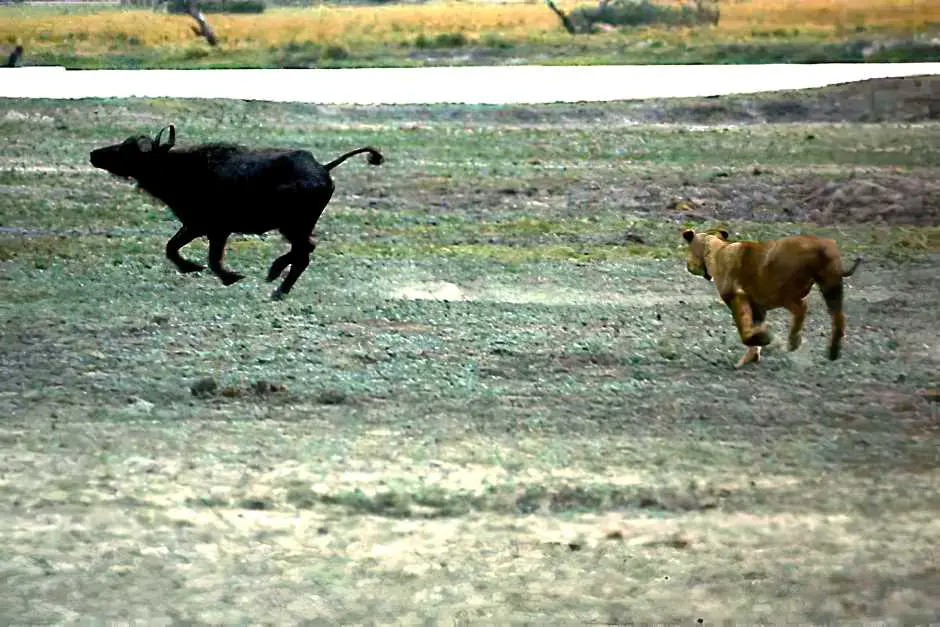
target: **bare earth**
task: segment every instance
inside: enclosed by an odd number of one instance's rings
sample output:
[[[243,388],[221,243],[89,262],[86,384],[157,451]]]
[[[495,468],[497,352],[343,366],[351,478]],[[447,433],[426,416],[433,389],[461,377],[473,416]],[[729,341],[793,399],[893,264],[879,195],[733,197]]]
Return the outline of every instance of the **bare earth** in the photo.
[[[935,112],[936,79],[916,79],[729,100],[524,108],[338,108],[162,101],[0,103],[0,128],[9,145],[0,159],[0,447],[0,624],[307,624],[417,624],[849,623],[924,624],[940,621],[940,346],[936,324],[940,290],[940,127]],[[318,157],[374,140],[391,158],[381,169],[351,162],[336,173],[337,193],[322,221],[314,261],[287,302],[269,302],[262,273],[284,246],[276,237],[233,239],[225,262],[249,278],[226,289],[209,274],[180,276],[162,260],[163,245],[176,226],[167,212],[119,181],[87,169],[87,150],[133,132],[155,132],[169,117],[180,121],[181,142],[242,135],[280,145],[319,142]],[[712,285],[684,272],[680,226],[721,223],[744,235],[826,232],[866,261],[847,283],[848,336],[839,362],[824,359],[829,318],[814,291],[803,346],[793,354],[772,345],[758,366],[735,372],[731,366],[744,350]],[[786,312],[770,313],[776,337],[786,338]],[[201,259],[206,245],[195,242],[185,253]]]

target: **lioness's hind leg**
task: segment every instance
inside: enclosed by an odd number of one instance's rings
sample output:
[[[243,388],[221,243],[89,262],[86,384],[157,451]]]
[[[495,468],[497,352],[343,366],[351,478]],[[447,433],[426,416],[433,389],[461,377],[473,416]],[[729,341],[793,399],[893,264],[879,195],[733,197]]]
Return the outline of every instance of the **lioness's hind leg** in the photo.
[[[845,334],[845,318],[843,310],[843,286],[841,279],[828,286],[819,285],[832,320],[832,332],[829,346],[828,357],[831,361],[839,358],[841,350],[841,342]]]
[[[792,315],[788,341],[788,345],[790,352],[798,349],[802,342],[802,332],[808,308],[806,298],[788,305],[787,308]]]

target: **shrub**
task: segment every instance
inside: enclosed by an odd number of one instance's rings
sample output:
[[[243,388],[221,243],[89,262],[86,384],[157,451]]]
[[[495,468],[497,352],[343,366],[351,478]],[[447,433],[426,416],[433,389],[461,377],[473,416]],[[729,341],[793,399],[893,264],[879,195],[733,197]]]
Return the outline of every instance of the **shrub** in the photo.
[[[343,46],[335,45],[330,45],[324,50],[323,57],[330,60],[340,60],[349,58],[350,54],[349,50]]]
[[[509,49],[514,47],[514,43],[497,34],[489,33],[482,37],[481,40],[482,45],[486,47],[500,49]]]
[[[466,45],[468,41],[465,35],[460,32],[452,32],[448,33],[439,33],[436,37],[430,38],[423,34],[417,35],[414,45],[418,48],[445,48],[460,47]]]
[[[258,14],[262,13],[266,10],[267,6],[264,0],[208,0],[210,1],[197,2],[198,9],[207,14],[216,13],[249,14]],[[179,14],[187,13],[187,4],[186,0],[169,0],[167,7],[167,12]]]
[[[597,23],[605,23],[617,26],[665,25],[674,26],[684,26],[715,22],[718,16],[712,9],[686,4],[679,6],[658,5],[650,0],[613,0],[594,7],[580,7],[571,12],[570,19],[576,23],[591,25]]]

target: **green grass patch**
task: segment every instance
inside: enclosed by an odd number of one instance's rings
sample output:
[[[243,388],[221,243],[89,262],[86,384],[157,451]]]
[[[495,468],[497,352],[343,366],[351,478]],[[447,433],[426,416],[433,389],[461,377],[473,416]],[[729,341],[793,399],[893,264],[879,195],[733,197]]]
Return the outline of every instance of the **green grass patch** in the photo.
[[[799,93],[687,101],[521,106],[344,107],[157,99],[0,102],[0,131],[7,140],[0,164],[0,415],[0,481],[4,619],[17,624],[62,623],[79,615],[91,621],[294,624],[316,616],[334,624],[365,624],[387,618],[410,623],[764,623],[927,622],[937,614],[937,573],[926,549],[937,545],[936,306],[940,292],[937,127],[923,103],[933,83],[913,78]],[[287,300],[271,302],[265,270],[288,246],[278,235],[231,237],[224,263],[247,278],[226,288],[210,271],[181,275],[164,258],[165,242],[179,226],[169,211],[125,182],[89,168],[88,150],[176,122],[179,144],[216,140],[308,148],[323,161],[364,143],[377,146],[387,158],[379,169],[355,159],[333,172],[337,191],[317,227],[317,251]],[[831,322],[818,289],[810,293],[802,347],[787,352],[788,315],[782,308],[766,315],[774,341],[748,369],[732,367],[745,350],[714,285],[686,272],[681,229],[724,226],[736,240],[813,233],[836,238],[846,259],[860,253],[866,261],[845,284],[846,337],[839,361],[825,357]],[[197,239],[182,254],[203,262],[208,244]]]

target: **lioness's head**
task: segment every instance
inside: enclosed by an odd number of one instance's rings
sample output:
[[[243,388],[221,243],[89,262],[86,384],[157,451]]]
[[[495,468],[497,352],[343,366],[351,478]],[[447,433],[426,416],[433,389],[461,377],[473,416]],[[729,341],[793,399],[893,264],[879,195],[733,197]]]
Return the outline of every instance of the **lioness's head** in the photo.
[[[713,280],[707,269],[705,261],[705,257],[708,250],[708,238],[717,238],[723,241],[727,241],[729,236],[727,231],[720,229],[713,229],[697,233],[690,229],[683,230],[682,236],[688,245],[687,258],[687,268],[688,272],[694,275],[702,277],[709,281]]]

